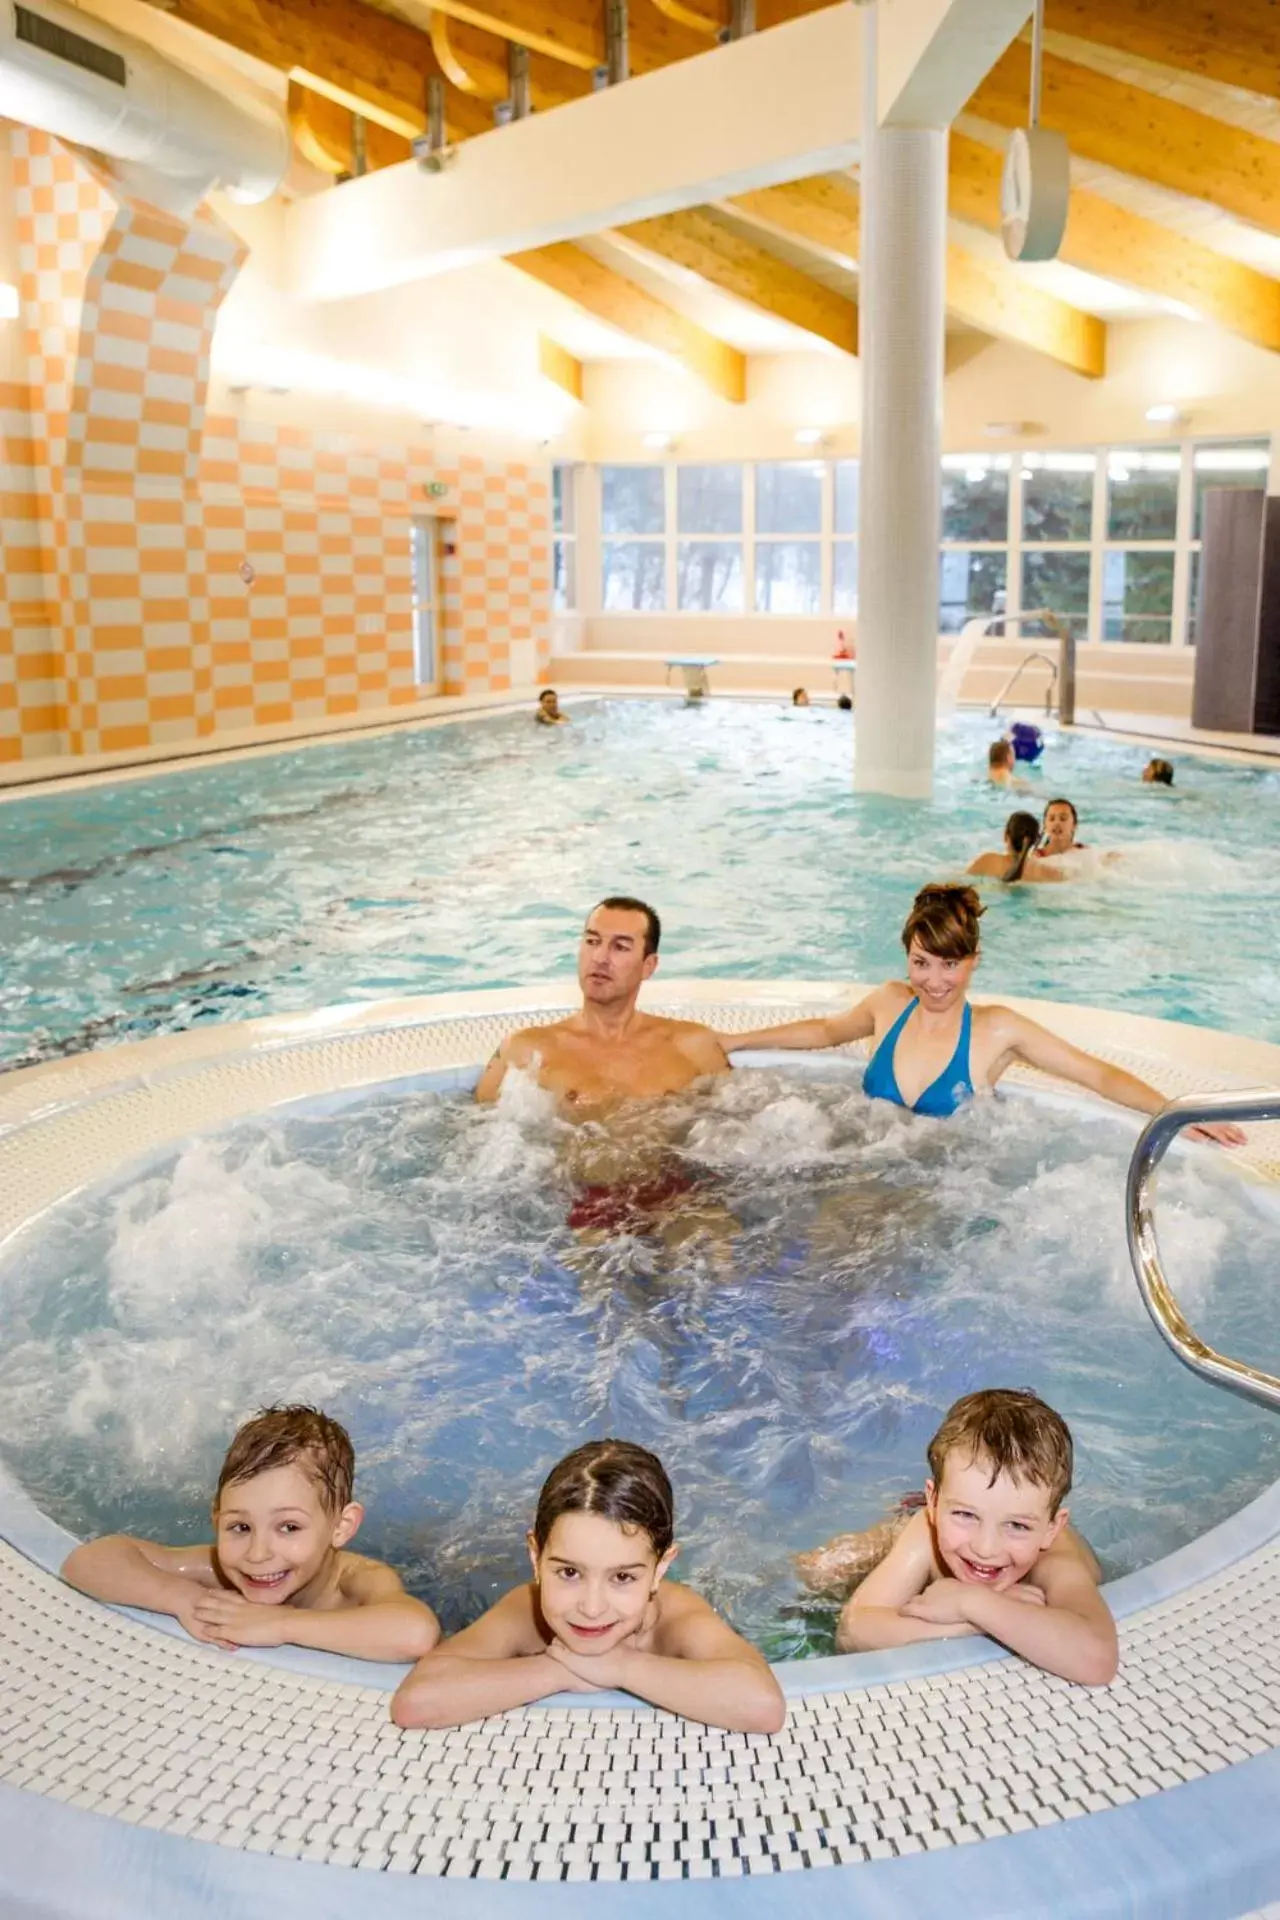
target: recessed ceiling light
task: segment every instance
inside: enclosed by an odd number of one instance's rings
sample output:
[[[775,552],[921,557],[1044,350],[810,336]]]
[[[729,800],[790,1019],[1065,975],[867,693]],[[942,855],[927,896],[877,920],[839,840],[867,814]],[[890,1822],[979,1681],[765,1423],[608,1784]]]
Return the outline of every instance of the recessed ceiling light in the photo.
[[[816,446],[822,444],[824,437],[823,430],[818,428],[807,428],[796,431],[794,438],[796,443],[803,446]]]
[[[1188,416],[1175,403],[1159,403],[1146,409],[1145,417],[1148,422],[1159,424],[1182,424]]]
[[[669,432],[661,431],[654,431],[643,434],[642,444],[647,448],[655,450],[668,450],[673,444],[672,436]]]

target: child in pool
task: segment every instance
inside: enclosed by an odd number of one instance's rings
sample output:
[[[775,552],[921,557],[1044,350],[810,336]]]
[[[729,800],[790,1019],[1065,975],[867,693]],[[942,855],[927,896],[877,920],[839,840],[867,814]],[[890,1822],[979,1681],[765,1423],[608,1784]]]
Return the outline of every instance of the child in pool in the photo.
[[[664,1579],[676,1555],[672,1489],[663,1465],[651,1452],[625,1441],[604,1439],[581,1446],[555,1466],[541,1490],[533,1528],[527,1537],[533,1580],[509,1592],[473,1624],[426,1655],[398,1688],[390,1710],[397,1726],[450,1727],[563,1693],[588,1694],[617,1687],[686,1718],[737,1731],[776,1733],[784,1724],[786,1703],[765,1659],[734,1632],[698,1594]]]
[[[408,1595],[391,1567],[345,1549],[363,1520],[363,1507],[353,1501],[354,1455],[349,1435],[337,1422],[312,1407],[293,1405],[265,1409],[238,1428],[221,1469],[212,1508],[215,1542],[190,1548],[163,1546],[124,1535],[107,1536],[75,1548],[61,1570],[67,1582],[103,1601],[173,1614],[194,1638],[230,1649],[293,1644],[373,1660],[401,1662],[417,1659],[438,1641],[440,1629],[432,1609]]]
[[[1119,1664],[1115,1623],[1099,1591],[1100,1567],[1084,1540],[1068,1526],[1068,1510],[1061,1504],[1071,1487],[1073,1442],[1061,1417],[1032,1393],[997,1389],[969,1394],[953,1405],[930,1444],[924,1507],[860,1534],[843,1536],[797,1561],[803,1578],[819,1590],[843,1589],[871,1564],[840,1615],[836,1642],[841,1651],[868,1651],[980,1631],[1036,1664],[1068,1680],[1101,1686],[1113,1680]]]

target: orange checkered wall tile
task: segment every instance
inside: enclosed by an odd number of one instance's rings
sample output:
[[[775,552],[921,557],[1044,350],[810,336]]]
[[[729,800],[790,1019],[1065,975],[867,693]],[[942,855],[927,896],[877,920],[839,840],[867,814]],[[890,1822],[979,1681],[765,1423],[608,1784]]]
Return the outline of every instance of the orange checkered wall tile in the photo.
[[[18,128],[12,142],[31,391],[0,389],[0,553],[6,579],[0,617],[0,755],[107,751],[405,703],[416,698],[412,637],[411,533],[414,516],[439,513],[452,553],[441,553],[438,676],[444,692],[504,687],[538,677],[550,654],[549,472],[466,457],[455,473],[436,465],[427,450],[387,450],[342,436],[205,416],[209,347],[218,308],[244,256],[239,242],[204,210],[189,224],[125,198],[108,178],[42,135]],[[448,499],[428,505],[427,484],[446,481]]]

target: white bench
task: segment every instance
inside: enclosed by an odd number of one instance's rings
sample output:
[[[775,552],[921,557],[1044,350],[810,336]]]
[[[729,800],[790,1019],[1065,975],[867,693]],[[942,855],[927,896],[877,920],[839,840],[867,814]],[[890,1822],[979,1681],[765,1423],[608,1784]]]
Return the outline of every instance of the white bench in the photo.
[[[718,656],[698,655],[677,655],[665,657],[666,677],[669,685],[672,668],[678,668],[683,675],[686,693],[690,700],[699,700],[709,693],[710,687],[707,669],[719,664]]]

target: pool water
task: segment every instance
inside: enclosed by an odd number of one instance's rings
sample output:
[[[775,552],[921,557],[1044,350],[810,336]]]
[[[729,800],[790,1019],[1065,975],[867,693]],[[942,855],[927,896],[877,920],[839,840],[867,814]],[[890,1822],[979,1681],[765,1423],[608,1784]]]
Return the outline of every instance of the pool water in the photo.
[[[538,729],[524,712],[0,805],[0,1056],[8,1065],[190,1025],[404,993],[518,984],[569,972],[583,912],[606,892],[637,892],[664,915],[663,964],[669,974],[877,980],[901,972],[900,927],[915,889],[997,844],[1007,812],[1065,792],[1080,808],[1082,840],[1124,852],[1124,860],[1071,886],[1004,891],[989,882],[982,989],[1074,999],[1280,1039],[1280,944],[1275,940],[1277,771],[1182,760],[1172,792],[1138,783],[1147,750],[1079,735],[1051,736],[1028,800],[991,789],[984,776],[989,720],[959,715],[941,733],[937,798],[924,804],[853,794],[850,717],[833,709],[618,701],[579,706],[567,728]]]
[[[1121,1200],[1134,1117],[1071,1113],[1011,1095],[978,1102],[954,1121],[930,1122],[862,1097],[856,1064],[836,1057],[791,1071],[749,1070],[663,1109],[672,1147],[697,1178],[666,1230],[593,1242],[569,1230],[571,1131],[536,1088],[513,1076],[495,1109],[403,1084],[292,1108],[186,1144],[59,1209],[12,1245],[0,1266],[0,1457],[46,1511],[78,1534],[123,1529],[174,1541],[207,1538],[209,1494],[232,1427],[258,1404],[287,1397],[316,1400],[351,1426],[368,1516],[358,1544],[394,1562],[453,1630],[527,1573],[522,1541],[545,1470],[581,1440],[611,1432],[644,1440],[665,1458],[678,1492],[678,1568],[774,1657],[831,1650],[835,1611],[800,1588],[788,1556],[878,1517],[923,1481],[925,1443],[951,1400],[980,1385],[1033,1386],[1066,1415],[1078,1441],[1074,1514],[1112,1575],[1149,1562],[1201,1533],[1280,1475],[1280,1423],[1181,1370],[1150,1328],[1128,1269]],[[1272,1296],[1280,1225],[1272,1203],[1235,1179],[1214,1149],[1176,1155],[1160,1173],[1162,1246],[1174,1285],[1206,1337],[1269,1368],[1280,1363]]]

